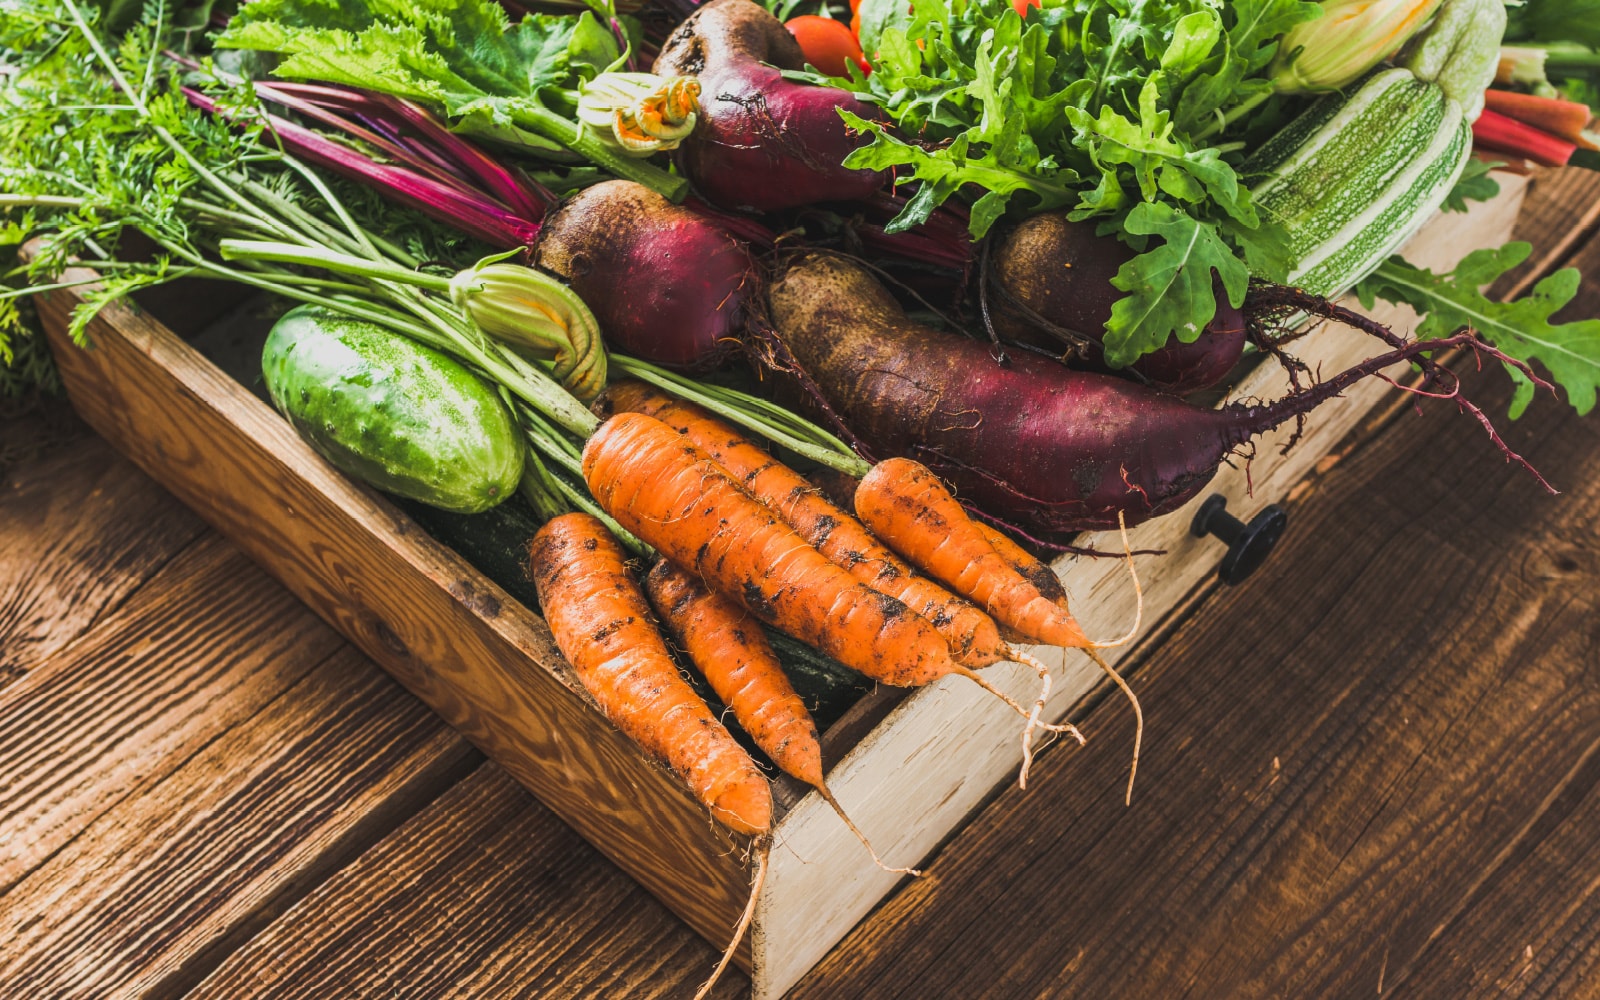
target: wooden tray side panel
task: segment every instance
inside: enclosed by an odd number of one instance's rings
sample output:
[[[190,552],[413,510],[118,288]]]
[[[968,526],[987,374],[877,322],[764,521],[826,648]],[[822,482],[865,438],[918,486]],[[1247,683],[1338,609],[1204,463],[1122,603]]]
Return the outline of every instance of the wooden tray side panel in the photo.
[[[78,349],[63,334],[76,295],[58,292],[40,299],[40,310],[69,395],[85,421],[237,545],[709,940],[723,942],[746,902],[749,888],[738,848],[670,776],[641,757],[636,748],[601,717],[575,682],[543,622],[379,498],[333,469],[298,439],[286,422],[162,325],[130,309],[112,305],[89,326],[90,349]],[[93,276],[79,269],[65,280]]]
[[[916,864],[926,857],[1005,781],[1014,780],[1021,760],[1017,717],[971,682],[954,676],[912,695],[828,773],[829,785],[851,816],[891,865]],[[777,1000],[903,878],[880,870],[814,793],[795,805],[778,828],[772,864],[754,928],[756,999]],[[1223,467],[1213,482],[1185,508],[1129,532],[1134,549],[1164,550],[1164,555],[1135,558],[1145,595],[1142,635],[1158,635],[1164,623],[1185,610],[1188,597],[1213,578],[1225,547],[1213,539],[1195,539],[1188,530],[1195,510],[1213,492],[1227,496],[1229,510],[1245,518],[1286,495],[1376,405],[1391,396],[1390,385],[1370,378],[1314,412],[1299,443],[1286,455],[1280,450],[1294,429],[1292,424],[1258,439],[1254,460]],[[1417,264],[1445,268],[1476,247],[1498,245],[1510,236],[1527,181],[1501,174],[1502,195],[1468,213],[1436,216],[1404,249]],[[1055,566],[1089,635],[1106,641],[1126,632],[1136,616],[1134,596],[1123,560],[1065,557]],[[1082,654],[1037,646],[1029,651],[1052,667],[1055,685],[1044,716],[1057,721],[1103,682],[1103,675]],[[1376,340],[1343,328],[1326,327],[1295,343],[1293,353],[1326,376],[1382,351]],[[1037,697],[1037,675],[1013,663],[986,669],[985,676],[1025,704]],[[1259,367],[1234,393],[1234,397],[1278,398],[1289,386],[1277,364]],[[1415,318],[1404,309],[1379,308],[1371,314],[1404,333]],[[1084,546],[1119,552],[1122,542],[1115,531],[1087,535]],[[1105,651],[1113,664],[1138,651],[1136,645]]]

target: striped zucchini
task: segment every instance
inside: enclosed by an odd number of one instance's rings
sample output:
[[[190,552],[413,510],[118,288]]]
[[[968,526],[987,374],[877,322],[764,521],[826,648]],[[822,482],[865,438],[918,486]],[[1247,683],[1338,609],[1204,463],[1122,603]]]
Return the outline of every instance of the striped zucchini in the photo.
[[[1457,148],[1463,126],[1461,111],[1435,85],[1419,80],[1406,68],[1391,68],[1370,74],[1349,96],[1326,95],[1258,151],[1244,167],[1245,176],[1253,181],[1252,196],[1264,214],[1287,230],[1293,265],[1289,280],[1318,295],[1332,295],[1352,285],[1396,249],[1439,204],[1465,164]]]
[[[1331,94],[1320,99],[1264,145],[1245,163],[1243,171],[1261,213],[1287,230],[1292,265],[1288,280],[1315,294],[1329,297],[1350,288],[1401,246],[1440,205],[1464,169],[1471,147],[1470,122],[1481,102],[1484,72],[1492,73],[1498,51],[1479,40],[1473,26],[1504,24],[1503,0],[1446,0],[1433,24],[1417,36],[1399,66],[1374,71],[1348,94]],[[1499,31],[1482,32],[1497,40]]]

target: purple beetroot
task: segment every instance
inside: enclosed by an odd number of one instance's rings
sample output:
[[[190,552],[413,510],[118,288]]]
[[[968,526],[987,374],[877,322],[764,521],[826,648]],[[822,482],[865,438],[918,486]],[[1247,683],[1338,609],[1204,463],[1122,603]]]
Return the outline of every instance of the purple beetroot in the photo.
[[[1051,212],[1032,216],[1015,227],[995,249],[989,277],[995,292],[992,317],[996,331],[1003,337],[1060,352],[1078,347],[1085,366],[1107,372],[1100,345],[1113,305],[1123,294],[1110,281],[1134,252],[1113,237],[1095,235],[1093,224],[1069,222],[1065,213]],[[1131,375],[1154,388],[1181,396],[1219,383],[1239,362],[1247,338],[1244,317],[1226,301],[1218,286],[1217,315],[1193,342],[1185,343],[1176,338],[1128,366]]]
[[[1370,373],[1456,345],[1494,353],[1468,334],[1402,347],[1274,403],[1200,407],[1121,378],[1070,369],[1048,358],[1014,353],[1005,366],[993,360],[988,343],[934,330],[908,319],[897,302],[860,266],[837,255],[810,254],[792,263],[772,285],[769,297],[776,333],[831,406],[878,459],[900,454],[923,461],[956,488],[963,501],[1047,541],[1060,542],[1075,531],[1115,527],[1120,511],[1131,525],[1173,510],[1205,488],[1227,456],[1250,439],[1312,409]],[[1480,411],[1451,391],[1450,397],[1483,419]],[[1424,361],[1436,379],[1450,374]]]
[[[801,70],[805,61],[797,42],[777,18],[750,0],[710,0],[671,33],[653,67],[661,75],[698,75],[701,85],[700,118],[694,132],[678,151],[680,166],[706,200],[721,207],[769,212],[821,202],[862,200],[881,188],[886,178],[878,171],[845,169],[840,163],[865,140],[849,134],[837,111],[840,107],[870,119],[875,112],[843,90],[784,81],[780,70]]]

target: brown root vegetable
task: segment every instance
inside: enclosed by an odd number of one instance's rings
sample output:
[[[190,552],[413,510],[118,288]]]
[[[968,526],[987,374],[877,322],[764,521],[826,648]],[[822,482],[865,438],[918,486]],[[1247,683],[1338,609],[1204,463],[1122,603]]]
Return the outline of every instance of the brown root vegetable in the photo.
[[[1063,352],[1081,343],[1085,364],[1098,370],[1115,371],[1106,367],[1100,345],[1113,304],[1125,294],[1110,283],[1135,252],[1111,236],[1095,236],[1093,224],[1072,222],[1063,211],[1035,214],[1015,227],[995,249],[989,276],[997,293],[991,318],[1001,337]],[[1163,391],[1182,395],[1215,385],[1237,365],[1247,340],[1244,316],[1228,303],[1218,287],[1217,314],[1193,342],[1186,343],[1174,337],[1163,347],[1138,359],[1128,368],[1138,380]]]
[[[717,365],[738,349],[748,316],[749,303],[760,287],[754,264],[746,246],[721,226],[632,181],[612,180],[582,189],[545,219],[534,253],[534,264],[566,280],[595,313],[607,344],[625,353],[677,369],[703,370]]]
[[[1043,540],[1060,543],[1075,531],[1116,527],[1121,513],[1130,525],[1175,509],[1204,488],[1226,457],[1253,437],[1307,412],[1367,376],[1407,360],[1423,364],[1436,389],[1428,394],[1449,399],[1488,425],[1486,416],[1458,392],[1451,375],[1424,355],[1459,345],[1502,360],[1506,357],[1469,334],[1404,345],[1270,404],[1238,403],[1207,409],[1114,376],[1072,370],[1050,359],[1017,353],[1004,366],[991,358],[989,343],[931,329],[907,318],[900,306],[860,265],[837,255],[809,254],[797,258],[770,288],[769,302],[778,337],[835,410],[878,459],[898,454],[919,459],[957,488],[964,501]],[[1516,458],[1496,435],[1493,439],[1509,457]]]
[[[878,171],[845,169],[842,160],[865,141],[849,133],[838,113],[840,107],[866,118],[875,117],[873,110],[843,90],[786,81],[780,71],[802,69],[805,61],[798,43],[778,19],[752,0],[713,0],[701,7],[670,35],[653,67],[659,75],[697,75],[702,86],[699,123],[677,153],[681,168],[707,200],[722,207],[768,212],[826,201],[850,201],[864,198],[881,188],[886,178]]]

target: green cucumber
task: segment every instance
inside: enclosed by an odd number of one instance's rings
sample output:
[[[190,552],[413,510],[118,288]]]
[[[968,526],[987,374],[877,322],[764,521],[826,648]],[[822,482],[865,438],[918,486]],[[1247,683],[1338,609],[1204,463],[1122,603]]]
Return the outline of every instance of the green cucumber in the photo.
[[[381,490],[452,511],[471,513],[494,507],[515,491],[523,470],[524,444],[511,413],[491,386],[450,357],[376,325],[348,317],[324,307],[304,305],[285,313],[268,335],[262,354],[263,379],[275,404],[305,441],[337,468]]]

